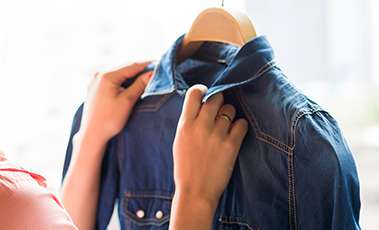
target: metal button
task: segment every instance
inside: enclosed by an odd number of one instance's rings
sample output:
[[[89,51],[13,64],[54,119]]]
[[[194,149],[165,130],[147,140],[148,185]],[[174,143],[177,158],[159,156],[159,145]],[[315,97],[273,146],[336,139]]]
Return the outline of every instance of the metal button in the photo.
[[[141,209],[136,212],[136,216],[141,219],[142,218],[144,218],[145,214],[145,212]]]
[[[163,217],[163,213],[160,209],[159,211],[157,211],[155,215],[156,219],[161,219]]]

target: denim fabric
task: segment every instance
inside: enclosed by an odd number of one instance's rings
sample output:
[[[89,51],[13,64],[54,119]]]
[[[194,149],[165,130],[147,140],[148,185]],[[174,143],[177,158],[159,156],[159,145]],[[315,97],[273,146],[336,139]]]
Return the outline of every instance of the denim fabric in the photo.
[[[128,123],[121,132],[109,142],[102,164],[100,197],[98,202],[97,219],[97,229],[105,229],[111,216],[115,203],[118,204],[119,217],[122,229],[167,229],[169,224],[170,206],[174,191],[172,149],[172,145],[186,90],[193,84],[200,83],[207,85],[209,89],[205,96],[204,101],[216,93],[223,92],[226,102],[234,105],[237,111],[237,118],[244,117],[249,121],[249,131],[243,143],[230,181],[220,201],[213,222],[213,229],[331,229],[335,230],[348,229],[359,229],[359,216],[360,206],[359,183],[353,156],[336,122],[329,113],[294,87],[274,62],[273,51],[265,37],[257,37],[240,48],[215,42],[205,42],[195,54],[181,63],[177,63],[175,57],[184,36],[181,36],[155,66],[155,73],[141,98],[136,105]],[[64,176],[70,162],[72,151],[72,137],[79,130],[82,111],[82,105],[75,115],[64,167]],[[136,213],[142,209],[145,215],[141,219]],[[157,211],[163,211],[163,217],[156,216]]]

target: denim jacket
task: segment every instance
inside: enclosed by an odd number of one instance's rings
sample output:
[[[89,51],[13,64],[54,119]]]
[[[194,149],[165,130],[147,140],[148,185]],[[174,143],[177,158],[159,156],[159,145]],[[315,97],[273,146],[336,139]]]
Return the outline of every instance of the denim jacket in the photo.
[[[101,183],[97,213],[97,229],[106,229],[116,203],[117,203],[121,229],[168,229],[171,204],[174,192],[172,146],[177,124],[181,111],[185,92],[191,85],[199,83],[207,85],[209,89],[204,97],[203,102],[218,92],[224,92],[225,102],[234,105],[237,111],[236,118],[245,117],[249,123],[249,131],[242,144],[230,181],[221,198],[213,222],[213,229],[292,229],[331,229],[335,230],[348,229],[360,229],[359,224],[360,201],[359,184],[356,168],[352,154],[336,122],[329,113],[293,86],[274,61],[273,50],[265,37],[258,37],[250,41],[241,48],[215,42],[205,42],[192,57],[178,63],[176,58],[183,36],[181,36],[163,56],[154,69],[154,75],[134,109],[127,124],[119,134],[109,141],[102,164],[101,175]],[[67,171],[72,153],[72,137],[79,130],[82,111],[82,105],[75,115],[65,161],[63,176]]]

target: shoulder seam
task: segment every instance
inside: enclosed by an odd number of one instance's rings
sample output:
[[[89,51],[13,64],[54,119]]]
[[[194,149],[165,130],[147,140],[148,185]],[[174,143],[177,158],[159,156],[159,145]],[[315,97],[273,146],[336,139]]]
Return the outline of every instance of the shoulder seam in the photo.
[[[306,115],[310,115],[320,111],[326,111],[323,109],[317,105],[318,106],[313,106],[310,108],[304,108],[296,112],[296,114],[293,118],[291,124],[292,124],[290,128],[290,146],[291,152],[293,152],[295,147],[296,141],[296,129],[299,121],[302,117]]]

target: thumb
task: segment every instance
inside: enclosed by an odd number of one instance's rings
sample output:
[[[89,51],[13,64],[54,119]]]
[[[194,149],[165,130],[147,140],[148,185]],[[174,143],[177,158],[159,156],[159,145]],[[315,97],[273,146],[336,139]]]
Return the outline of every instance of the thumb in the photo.
[[[120,95],[121,98],[125,99],[134,104],[142,94],[144,91],[152,75],[152,71],[145,73],[138,77],[137,78],[129,87],[124,90],[123,91]]]

